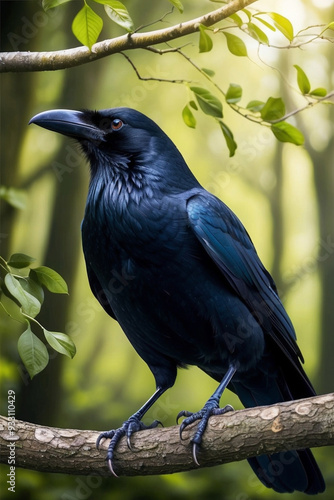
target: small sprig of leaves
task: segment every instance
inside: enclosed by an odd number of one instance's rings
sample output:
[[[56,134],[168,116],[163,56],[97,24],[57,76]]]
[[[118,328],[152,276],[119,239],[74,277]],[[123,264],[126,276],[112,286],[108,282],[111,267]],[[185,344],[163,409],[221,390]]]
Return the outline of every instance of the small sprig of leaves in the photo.
[[[246,118],[250,120],[269,127],[276,138],[281,142],[289,142],[297,145],[301,145],[305,142],[302,132],[285,120],[286,113],[285,109],[285,105],[282,98],[269,97],[265,102],[258,100],[253,100],[248,103],[246,107],[242,107],[238,104],[242,97],[242,89],[240,85],[232,83],[224,94],[225,102],[233,109]],[[185,107],[182,112],[183,119],[186,125],[192,128],[196,128],[196,119],[192,110],[198,110],[199,108],[206,114],[216,119],[223,133],[230,156],[234,155],[237,148],[237,144],[235,140],[232,132],[223,120],[223,107],[222,102],[218,98],[205,88],[189,86],[191,92],[192,92],[195,99],[191,99]]]
[[[243,9],[227,18],[225,24],[222,28],[208,28],[200,27],[199,52],[205,52],[211,50],[213,44],[208,32],[218,33],[222,33],[226,39],[227,47],[231,54],[240,57],[248,57],[247,47],[243,39],[227,30],[231,28],[237,28],[250,37],[254,39],[260,44],[270,46],[269,36],[262,30],[263,26],[273,32],[279,31],[291,44],[295,37],[293,27],[290,21],[285,17],[275,12],[257,12],[253,13],[247,9]]]
[[[67,294],[68,290],[66,282],[57,272],[45,266],[30,268],[35,259],[25,254],[15,252],[8,261],[0,257],[0,303],[5,312],[13,319],[25,324],[26,328],[19,338],[18,343],[18,352],[31,378],[40,372],[47,366],[49,359],[49,354],[46,346],[32,330],[32,324],[36,325],[42,330],[46,342],[56,351],[73,359],[77,349],[67,334],[47,330],[36,318],[40,311],[44,300],[44,287],[53,293],[62,294]],[[7,311],[4,298],[17,305],[18,313],[14,316]]]
[[[290,20],[284,16],[276,12],[260,12],[255,10],[252,12],[248,9],[243,9],[238,12],[226,18],[224,25],[220,28],[207,28],[215,34],[220,32],[225,36],[228,50],[234,55],[239,56],[248,56],[247,48],[242,38],[230,32],[229,29],[238,29],[246,35],[257,41],[260,45],[264,45],[280,49],[293,48],[297,48],[310,43],[316,40],[325,39],[329,41],[333,41],[333,37],[329,33],[334,30],[334,22],[319,26],[311,26],[296,33]],[[278,46],[272,43],[270,38],[273,32],[279,33],[284,43]]]
[[[93,10],[92,6],[95,4],[102,4],[107,15],[112,21],[130,33],[134,32],[134,23],[125,5],[121,2],[117,0],[92,0],[90,5],[87,0],[83,0],[83,6],[75,17],[72,23],[72,31],[79,42],[91,49],[92,47],[97,41],[103,27],[103,19]],[[42,0],[42,4],[45,11],[59,6],[73,0]],[[183,8],[181,1],[180,0],[169,0],[182,14]]]
[[[205,88],[194,86],[189,86],[190,90],[193,94],[194,98],[189,101],[189,102],[184,108],[182,112],[183,120],[189,127],[194,128],[196,127],[196,120],[191,108],[196,111],[200,108],[204,113],[215,118],[217,121],[222,131],[231,156],[233,156],[237,147],[237,145],[234,139],[233,134],[229,128],[223,120],[223,106],[221,102],[218,98]]]
[[[304,96],[308,96],[312,98],[321,98],[326,96],[327,95],[327,91],[325,88],[321,87],[316,88],[312,90],[311,89],[311,85],[309,79],[304,71],[300,66],[296,65],[294,65],[294,66],[297,71],[297,80],[298,86],[301,92]]]
[[[281,98],[269,97],[266,101],[258,100],[252,100],[245,106],[239,105],[242,98],[242,88],[239,84],[231,83],[225,93],[213,80],[214,72],[210,69],[200,68],[189,58],[183,53],[179,51],[223,96],[226,103],[235,111],[245,118],[270,128],[277,140],[301,146],[304,142],[304,137],[300,130],[285,120],[291,116],[320,102],[329,103],[329,98],[333,96],[333,92],[328,92],[324,87],[319,87],[312,90],[310,82],[303,69],[299,65],[294,65],[297,71],[297,82],[300,92],[307,100],[306,106],[286,114],[285,104]],[[247,9],[243,9],[225,20],[225,25],[220,28],[215,28],[199,25],[199,42],[198,47],[200,53],[211,51],[214,44],[211,36],[220,33],[224,35],[229,52],[238,57],[248,57],[247,47],[243,39],[228,30],[232,28],[236,28],[257,41],[261,45],[270,46],[270,39],[262,28],[266,28],[271,32],[278,31],[289,43],[288,48],[299,47],[317,38],[324,38],[324,33],[328,30],[334,30],[334,21],[321,28],[321,32],[310,39],[300,42],[299,38],[304,34],[305,29],[296,34],[290,21],[285,17],[275,12],[252,12]],[[187,126],[195,129],[197,121],[193,112],[200,108],[204,113],[211,116],[217,120],[224,136],[230,155],[234,156],[237,146],[232,132],[223,120],[223,106],[219,98],[203,87],[188,86],[193,95],[182,111],[182,117]],[[287,48],[282,46],[277,48]]]
[[[245,106],[239,105],[242,98],[242,88],[239,84],[231,83],[225,93],[213,80],[214,73],[211,69],[200,68],[195,64],[183,53],[179,51],[223,96],[226,103],[235,111],[247,119],[269,127],[276,138],[281,142],[289,142],[296,145],[301,145],[305,142],[302,132],[286,121],[286,119],[308,107],[315,105],[320,101],[324,102],[332,96],[333,92],[329,93],[325,88],[319,87],[312,90],[310,82],[304,70],[299,65],[294,65],[297,71],[297,84],[301,93],[307,100],[307,104],[303,107],[287,114],[284,101],[279,97],[269,97],[266,101],[258,100],[252,100]],[[204,113],[213,117],[217,120],[223,133],[229,152],[230,156],[234,156],[237,146],[232,132],[223,120],[223,106],[219,98],[205,88],[188,86],[193,95],[182,111],[182,117],[187,126],[195,129],[197,122],[193,110],[201,109]],[[232,15],[228,20],[262,44],[270,44],[267,35],[254,23],[254,19],[273,31],[279,30],[284,37],[288,39],[291,45],[294,38],[293,28],[289,20],[282,15],[272,12],[251,14],[246,8],[242,12],[246,15],[248,22],[243,21],[239,14]],[[226,39],[228,50],[237,57],[248,56],[247,48],[243,40],[236,35],[220,29],[215,29],[199,26],[199,52],[206,52],[212,49],[213,43],[208,33],[222,31]],[[333,29],[334,25],[331,23],[322,30],[322,34],[328,29]],[[273,20],[271,24],[260,16],[266,16]]]

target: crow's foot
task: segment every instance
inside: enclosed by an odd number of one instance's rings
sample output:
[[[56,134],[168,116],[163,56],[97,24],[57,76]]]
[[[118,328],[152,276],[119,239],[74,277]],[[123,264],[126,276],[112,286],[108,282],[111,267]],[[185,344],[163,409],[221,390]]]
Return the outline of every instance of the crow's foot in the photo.
[[[150,429],[157,427],[157,426],[162,423],[156,420],[151,424],[147,426],[140,421],[136,415],[132,415],[127,421],[125,421],[121,427],[115,430],[106,431],[101,433],[98,437],[96,442],[96,446],[99,450],[100,442],[105,439],[110,439],[106,458],[110,472],[116,477],[118,477],[114,470],[113,466],[114,452],[117,445],[123,436],[126,436],[128,448],[131,450],[133,449],[131,445],[131,437],[133,433],[141,430]]]
[[[219,403],[214,400],[209,400],[201,410],[195,413],[193,413],[186,411],[181,411],[177,416],[177,423],[180,417],[186,417],[183,421],[180,426],[180,438],[182,441],[182,434],[185,428],[197,420],[201,420],[200,421],[197,427],[197,430],[191,440],[192,444],[192,451],[194,462],[198,465],[200,465],[197,458],[197,454],[200,445],[202,441],[202,438],[208,423],[208,421],[211,415],[221,415],[227,412],[235,410],[231,405],[227,405],[223,408],[219,408]]]

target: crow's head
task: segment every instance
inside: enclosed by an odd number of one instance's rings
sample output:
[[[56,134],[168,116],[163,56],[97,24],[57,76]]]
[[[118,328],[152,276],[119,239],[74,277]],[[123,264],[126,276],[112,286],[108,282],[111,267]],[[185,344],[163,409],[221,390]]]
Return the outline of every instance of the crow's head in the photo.
[[[152,179],[163,179],[168,185],[168,180],[177,185],[184,184],[183,188],[189,188],[194,182],[194,178],[176,147],[173,143],[157,124],[140,112],[129,108],[115,108],[96,111],[52,110],[40,113],[29,121],[45,128],[76,139],[80,144],[91,165],[92,175],[115,171],[132,172],[132,176],[138,171],[141,177],[145,174]]]
[[[160,139],[166,137],[160,128],[151,120],[143,114],[128,108],[116,108],[97,111],[83,110],[84,111],[62,110],[52,110],[40,113],[31,119],[29,123],[34,123],[45,128],[76,139],[81,143],[85,152],[89,155],[95,150],[99,149],[112,158],[118,155],[140,154],[142,150],[149,147],[151,140],[155,137]]]

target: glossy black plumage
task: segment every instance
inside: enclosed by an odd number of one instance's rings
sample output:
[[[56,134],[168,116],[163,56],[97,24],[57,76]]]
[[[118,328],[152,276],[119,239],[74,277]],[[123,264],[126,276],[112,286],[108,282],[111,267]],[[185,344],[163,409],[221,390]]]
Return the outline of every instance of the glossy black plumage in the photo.
[[[111,470],[114,451],[120,438],[125,434],[130,442],[131,433],[145,427],[139,420],[165,390],[174,384],[178,367],[196,365],[221,384],[201,411],[195,414],[181,412],[185,417],[180,430],[194,420],[201,420],[192,442],[195,461],[209,415],[225,411],[218,408],[220,397],[226,386],[237,394],[246,407],[312,396],[315,392],[300,363],[302,359],[291,322],[278,296],[274,282],[263,266],[245,229],[239,220],[225,204],[202,188],[187,166],[177,148],[155,123],[139,112],[126,108],[116,108],[97,112],[58,110],[42,113],[33,118],[32,122],[78,140],[90,164],[91,178],[82,230],[83,247],[91,289],[108,314],[118,321],[133,346],[150,368],[156,381],[157,391],[144,406],[117,430],[104,433],[98,438],[112,438],[107,456]],[[250,458],[249,463],[263,483],[279,492],[303,491],[312,494],[324,491],[324,481],[309,449],[280,454]]]

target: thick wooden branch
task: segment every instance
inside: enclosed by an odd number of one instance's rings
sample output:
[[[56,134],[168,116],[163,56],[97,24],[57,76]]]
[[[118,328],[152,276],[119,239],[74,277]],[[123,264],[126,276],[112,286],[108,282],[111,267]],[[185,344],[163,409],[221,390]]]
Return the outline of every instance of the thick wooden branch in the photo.
[[[208,427],[205,433],[202,447],[198,457],[202,467],[206,467],[239,460],[264,453],[283,452],[289,449],[334,445],[334,393],[302,400],[287,402],[270,406],[241,410],[210,418]],[[105,461],[107,442],[103,444],[99,452],[95,447],[95,442],[100,432],[85,430],[61,429],[40,426],[20,421],[15,421],[15,430],[11,435],[10,428],[12,422],[5,417],[0,417],[0,425],[1,463],[8,463],[9,457],[15,457],[15,466],[41,471],[73,474],[106,476],[110,474]],[[180,442],[178,426],[141,431],[132,436],[133,451],[129,450],[124,437],[119,444],[115,456],[115,470],[120,476],[165,474],[190,470],[197,467],[192,460],[190,440],[194,432],[194,425],[184,431],[184,440]]]
[[[26,72],[52,70],[57,70],[82,65],[125,50],[140,48],[145,48],[180,38],[193,33],[199,30],[199,25],[211,26],[251,4],[257,0],[232,0],[231,2],[216,10],[195,19],[166,28],[149,32],[129,34],[97,43],[93,46],[91,51],[86,47],[80,47],[64,50],[48,52],[29,52],[25,51],[7,52],[0,53],[0,72]]]

